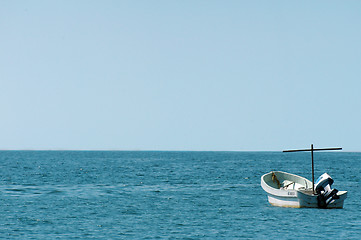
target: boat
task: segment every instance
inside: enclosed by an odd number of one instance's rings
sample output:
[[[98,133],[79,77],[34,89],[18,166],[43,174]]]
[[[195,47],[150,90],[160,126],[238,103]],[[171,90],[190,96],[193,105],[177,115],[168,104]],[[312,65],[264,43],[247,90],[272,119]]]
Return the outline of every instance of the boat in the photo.
[[[334,181],[327,173],[322,174],[314,184],[314,176],[313,151],[330,150],[341,150],[341,148],[314,149],[312,144],[311,149],[293,150],[287,150],[283,152],[311,151],[312,155],[312,181],[300,176],[282,171],[272,171],[263,175],[261,178],[261,186],[268,196],[268,201],[271,205],[281,207],[306,208],[343,208],[344,201],[347,197],[347,191],[340,191],[330,188]]]
[[[328,196],[319,194],[313,192],[311,181],[303,177],[285,172],[279,171],[272,171],[261,176],[261,186],[268,196],[268,200],[271,205],[280,207],[307,208],[343,208],[344,201],[347,196],[347,191],[337,191],[330,190]],[[331,181],[328,174],[324,173],[315,184],[321,188],[322,181]],[[323,201],[321,196],[324,196]]]

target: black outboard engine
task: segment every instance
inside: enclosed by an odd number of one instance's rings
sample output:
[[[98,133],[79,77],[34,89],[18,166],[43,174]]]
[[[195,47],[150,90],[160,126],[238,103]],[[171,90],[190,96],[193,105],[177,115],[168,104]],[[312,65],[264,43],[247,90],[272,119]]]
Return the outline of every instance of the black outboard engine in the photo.
[[[336,200],[333,199],[338,199],[339,197],[337,194],[338,190],[330,188],[334,181],[327,173],[323,173],[317,180],[315,184],[315,189],[317,194],[318,194],[317,198],[318,202],[318,206],[321,208],[325,208],[330,204]]]

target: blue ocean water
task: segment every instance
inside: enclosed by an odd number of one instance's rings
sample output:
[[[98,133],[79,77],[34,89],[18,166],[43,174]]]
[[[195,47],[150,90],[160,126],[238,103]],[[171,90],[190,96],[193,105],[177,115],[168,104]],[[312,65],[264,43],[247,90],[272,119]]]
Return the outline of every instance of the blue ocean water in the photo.
[[[0,151],[0,214],[0,239],[7,239],[322,239],[360,239],[361,229],[361,153],[334,152],[330,153],[315,153],[315,178],[327,171],[335,180],[333,188],[350,191],[342,209],[298,209],[273,207],[268,204],[266,195],[260,186],[260,176],[272,170],[280,170],[311,178],[310,153],[252,152],[185,152],[99,151]]]

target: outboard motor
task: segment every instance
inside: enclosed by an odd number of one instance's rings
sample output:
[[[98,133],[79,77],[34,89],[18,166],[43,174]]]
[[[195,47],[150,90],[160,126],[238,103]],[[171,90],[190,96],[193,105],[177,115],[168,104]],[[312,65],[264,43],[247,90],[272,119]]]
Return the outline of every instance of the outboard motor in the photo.
[[[318,206],[321,208],[325,208],[330,204],[336,200],[333,199],[338,199],[339,197],[337,194],[338,190],[330,188],[334,181],[327,173],[323,173],[317,180],[315,184],[315,189],[317,194],[318,194],[317,198],[318,202]]]

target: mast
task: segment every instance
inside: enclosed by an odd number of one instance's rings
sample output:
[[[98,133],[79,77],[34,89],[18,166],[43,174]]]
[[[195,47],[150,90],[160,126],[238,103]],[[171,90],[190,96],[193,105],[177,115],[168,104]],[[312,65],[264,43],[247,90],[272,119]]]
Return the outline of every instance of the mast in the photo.
[[[316,151],[320,151],[337,150],[342,150],[342,148],[327,148],[315,149],[313,148],[313,144],[311,144],[311,148],[309,149],[290,150],[285,150],[282,152],[294,152],[309,151],[311,152],[312,168],[312,186],[313,194],[315,194],[314,183],[314,161],[313,152]]]
[[[313,153],[314,149],[313,148],[313,144],[311,144],[311,151],[312,165],[312,186],[313,194],[315,194],[314,185],[314,160]]]

